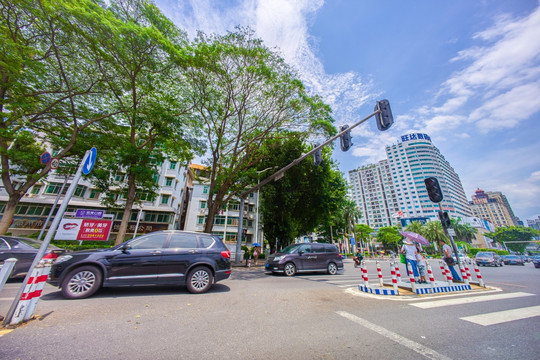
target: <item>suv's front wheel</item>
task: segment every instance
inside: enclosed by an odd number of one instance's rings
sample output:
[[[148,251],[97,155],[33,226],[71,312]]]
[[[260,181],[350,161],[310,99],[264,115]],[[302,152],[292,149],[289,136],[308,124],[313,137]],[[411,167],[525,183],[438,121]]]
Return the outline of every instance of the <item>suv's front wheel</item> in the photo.
[[[289,262],[285,264],[284,268],[284,272],[286,276],[292,276],[296,273],[296,269],[295,265],[291,262]]]
[[[80,299],[88,297],[92,295],[100,288],[102,279],[102,274],[100,270],[93,266],[83,266],[71,271],[64,279],[61,286],[62,295],[66,298],[71,299]]]
[[[186,285],[189,292],[198,294],[203,293],[209,290],[212,285],[213,280],[213,276],[211,271],[206,267],[197,267],[192,270],[189,273],[186,281]]]

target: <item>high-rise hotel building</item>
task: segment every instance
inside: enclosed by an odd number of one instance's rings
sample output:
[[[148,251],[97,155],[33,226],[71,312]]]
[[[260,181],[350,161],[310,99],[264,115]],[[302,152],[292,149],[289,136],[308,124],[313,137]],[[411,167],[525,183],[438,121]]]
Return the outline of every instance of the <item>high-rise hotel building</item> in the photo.
[[[429,135],[420,133],[413,133],[401,136],[401,141],[396,144],[386,147],[387,159],[373,165],[367,165],[349,172],[349,178],[352,188],[352,195],[363,215],[362,222],[375,229],[385,226],[395,225],[399,219],[423,219],[436,217],[439,209],[438,204],[432,203],[429,198],[425,186],[424,179],[428,177],[437,177],[444,196],[442,203],[443,210],[448,211],[452,217],[464,217],[473,216],[459,177],[441,153],[433,144]],[[378,183],[373,179],[373,183],[362,181],[368,177],[371,168],[377,169],[380,174]],[[370,200],[377,200],[380,206],[371,206]]]

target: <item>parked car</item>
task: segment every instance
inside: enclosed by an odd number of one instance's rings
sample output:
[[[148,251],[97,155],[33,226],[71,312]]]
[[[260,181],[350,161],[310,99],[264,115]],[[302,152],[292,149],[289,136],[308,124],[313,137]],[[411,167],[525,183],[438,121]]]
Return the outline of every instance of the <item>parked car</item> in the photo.
[[[230,252],[219,236],[203,233],[168,230],[146,234],[109,249],[101,249],[75,252],[59,257],[52,267],[48,283],[61,288],[63,296],[69,299],[77,299],[89,297],[102,287],[145,285],[185,285],[190,293],[203,293],[209,290],[213,283],[229,278],[231,273]]]
[[[540,268],[540,255],[537,255],[533,257],[532,261],[535,268]]]
[[[265,264],[265,270],[269,273],[283,273],[288,276],[292,276],[298,272],[317,272],[324,271],[334,276],[338,271],[343,269],[343,262],[336,246],[331,244],[319,243],[302,243],[300,244],[293,244],[288,246],[278,253],[269,256]]]
[[[5,236],[0,236],[0,264],[2,264],[4,260],[11,258],[16,258],[17,260],[11,273],[10,278],[17,278],[26,276],[27,273],[43,242],[33,239],[21,237]],[[66,251],[53,245],[48,245],[47,250],[45,254],[50,258],[56,258],[60,254],[64,253]]]
[[[472,261],[469,256],[463,253],[459,253],[459,256],[462,262],[467,264],[471,264],[472,262]],[[454,262],[458,262],[457,261],[455,254],[453,256]]]
[[[524,266],[525,264],[522,257],[518,255],[506,255],[504,258],[504,264],[507,265],[520,265]]]
[[[503,266],[503,261],[501,257],[497,254],[494,252],[478,252],[475,257],[475,261],[477,265],[478,266],[482,265],[483,266]]]

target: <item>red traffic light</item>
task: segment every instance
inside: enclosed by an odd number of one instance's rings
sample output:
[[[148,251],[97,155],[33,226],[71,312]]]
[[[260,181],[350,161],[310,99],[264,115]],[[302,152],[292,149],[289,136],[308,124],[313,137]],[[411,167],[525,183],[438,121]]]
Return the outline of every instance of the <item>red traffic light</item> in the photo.
[[[429,197],[432,202],[437,203],[441,202],[443,199],[443,194],[438,181],[437,178],[433,177],[429,177],[425,179],[424,180],[427,192]]]

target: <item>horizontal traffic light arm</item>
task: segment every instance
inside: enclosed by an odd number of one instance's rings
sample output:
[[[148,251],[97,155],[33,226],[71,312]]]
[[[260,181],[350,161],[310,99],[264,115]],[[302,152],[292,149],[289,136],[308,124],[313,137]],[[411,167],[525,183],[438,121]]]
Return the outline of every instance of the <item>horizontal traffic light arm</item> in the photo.
[[[250,193],[255,191],[261,188],[268,183],[273,180],[277,180],[283,176],[286,171],[296,165],[303,160],[314,153],[319,149],[321,149],[341,136],[345,133],[360,125],[372,117],[382,112],[378,110],[371,114],[349,127],[345,130],[332,137],[320,145],[314,148],[310,151],[299,158],[292,161],[292,162],[268,177],[255,186],[241,194],[241,197],[247,197]]]

